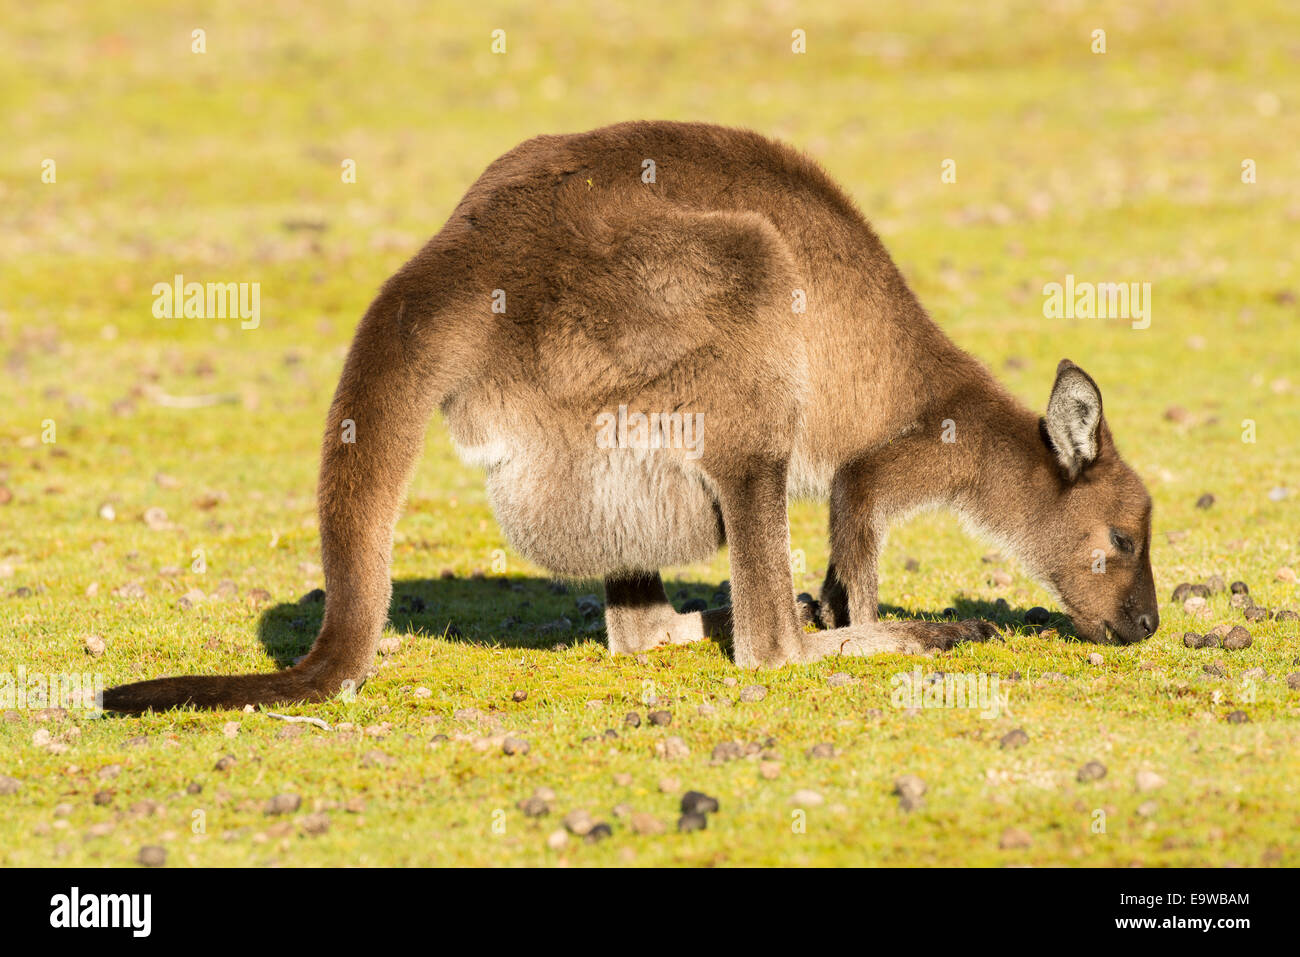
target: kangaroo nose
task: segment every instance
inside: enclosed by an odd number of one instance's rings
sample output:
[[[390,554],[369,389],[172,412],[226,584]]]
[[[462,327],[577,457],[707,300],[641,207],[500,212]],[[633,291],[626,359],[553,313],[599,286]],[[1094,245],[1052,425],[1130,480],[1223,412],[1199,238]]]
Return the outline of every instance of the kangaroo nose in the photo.
[[[1139,626],[1145,633],[1148,638],[1155,633],[1158,627],[1159,622],[1158,613],[1145,614],[1140,617],[1137,622]]]

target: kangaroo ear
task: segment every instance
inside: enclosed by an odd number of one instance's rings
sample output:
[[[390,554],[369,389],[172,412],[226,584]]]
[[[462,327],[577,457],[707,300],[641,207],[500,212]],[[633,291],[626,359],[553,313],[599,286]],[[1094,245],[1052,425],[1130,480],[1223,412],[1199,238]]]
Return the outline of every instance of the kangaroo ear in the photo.
[[[1102,398],[1096,383],[1086,372],[1067,359],[1062,359],[1058,366],[1056,379],[1049,399],[1045,423],[1046,432],[1061,467],[1068,480],[1074,481],[1084,469],[1098,457],[1101,444]]]

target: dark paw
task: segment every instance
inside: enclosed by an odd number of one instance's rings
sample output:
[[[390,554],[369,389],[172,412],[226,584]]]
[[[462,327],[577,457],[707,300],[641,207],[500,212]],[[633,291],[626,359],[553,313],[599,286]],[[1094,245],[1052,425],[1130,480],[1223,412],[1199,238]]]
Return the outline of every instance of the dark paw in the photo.
[[[956,624],[963,630],[963,637],[959,640],[974,641],[985,641],[997,637],[999,633],[997,626],[991,622],[981,619],[967,619]]]
[[[819,629],[825,628],[821,616],[822,605],[806,593],[801,593],[796,599],[795,605],[798,622],[801,628],[811,623]]]
[[[819,620],[822,627],[828,629],[842,628],[850,625],[847,591],[834,575],[829,574],[822,588],[819,605]]]
[[[952,623],[926,623],[921,639],[924,646],[930,649],[942,651],[950,650],[959,643],[973,641],[983,642],[998,635],[998,630],[992,623],[981,619],[970,619]]]

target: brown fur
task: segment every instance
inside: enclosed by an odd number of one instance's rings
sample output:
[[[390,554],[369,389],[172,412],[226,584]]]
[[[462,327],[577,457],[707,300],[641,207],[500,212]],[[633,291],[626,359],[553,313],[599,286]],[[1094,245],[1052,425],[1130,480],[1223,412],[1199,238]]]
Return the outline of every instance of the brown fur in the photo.
[[[1114,448],[1094,382],[1072,363],[1062,361],[1044,419],[1019,404],[929,319],[856,207],[811,159],[751,132],[698,124],[644,122],[526,141],[489,166],[435,237],[382,288],[357,330],[327,421],[318,491],[327,608],[319,637],[303,663],[274,675],[161,679],[109,689],[104,707],[122,712],[182,705],[224,707],[324,698],[365,679],[387,616],[391,535],[429,416],[438,407],[464,457],[487,468],[489,492],[502,527],[520,553],[562,575],[605,577],[610,651],[626,652],[733,631],[736,664],[772,666],[837,654],[922,651],[993,634],[987,623],[878,622],[875,557],[890,523],[920,506],[946,505],[1003,544],[1056,593],[1084,638],[1140,640],[1158,624],[1149,558],[1150,499]],[[830,498],[832,563],[822,595],[828,630],[805,635],[792,591],[786,506],[790,493]],[[595,423],[623,405],[632,410],[703,415],[697,458],[682,448],[600,448]],[[668,603],[657,569],[706,558],[725,540],[731,550],[733,608],[678,615]],[[658,164],[655,184],[640,179],[646,158]],[[356,443],[340,441],[347,419],[356,422]],[[1105,573],[1093,573],[1096,548],[1106,553]],[[806,294],[806,313],[792,309],[796,289]],[[492,311],[498,289],[505,294],[505,313]]]

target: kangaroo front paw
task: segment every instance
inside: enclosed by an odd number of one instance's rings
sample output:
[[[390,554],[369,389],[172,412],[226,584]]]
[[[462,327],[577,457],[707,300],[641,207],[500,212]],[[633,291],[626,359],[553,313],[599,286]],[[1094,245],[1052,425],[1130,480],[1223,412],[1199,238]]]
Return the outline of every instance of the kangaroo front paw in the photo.
[[[710,609],[697,613],[701,617],[703,634],[707,637],[724,638],[733,636],[732,606],[728,605]],[[800,630],[810,623],[819,628],[824,627],[821,615],[822,605],[808,596],[795,598],[794,603],[797,622]]]
[[[821,604],[817,601],[808,596],[800,594],[795,601],[796,615],[801,629],[810,624],[820,628],[824,627],[821,616]]]

